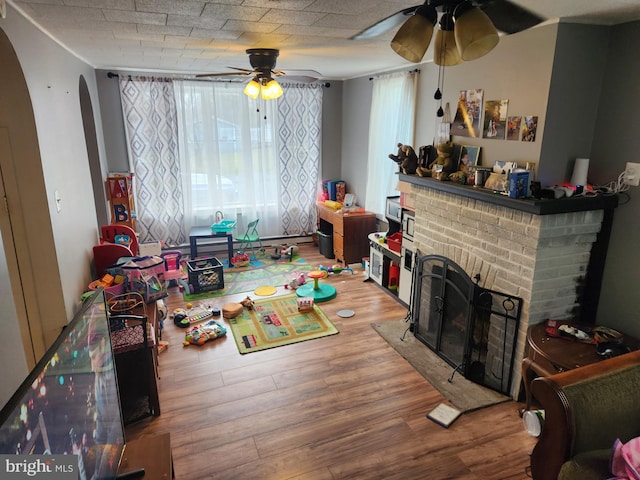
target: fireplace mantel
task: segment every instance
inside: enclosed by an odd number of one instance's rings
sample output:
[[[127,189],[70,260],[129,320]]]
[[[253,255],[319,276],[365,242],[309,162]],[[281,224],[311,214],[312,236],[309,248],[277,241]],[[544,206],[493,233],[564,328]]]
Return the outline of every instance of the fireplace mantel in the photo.
[[[461,184],[449,181],[442,181],[427,177],[422,177],[415,175],[408,175],[400,173],[398,180],[425,188],[462,196],[538,215],[543,215],[598,210],[611,210],[616,208],[618,204],[618,195],[599,195],[591,197],[573,197],[557,199],[513,199],[485,188]]]

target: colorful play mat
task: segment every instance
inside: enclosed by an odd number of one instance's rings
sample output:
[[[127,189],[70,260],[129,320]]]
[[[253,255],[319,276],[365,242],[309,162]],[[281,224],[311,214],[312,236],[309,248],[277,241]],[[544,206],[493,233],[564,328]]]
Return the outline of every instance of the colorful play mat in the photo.
[[[307,263],[303,258],[294,258],[291,262],[273,261],[267,258],[258,262],[253,262],[246,267],[224,269],[223,273],[224,283],[224,288],[222,289],[199,293],[189,293],[189,288],[184,278],[179,281],[184,288],[183,297],[185,301],[190,301],[248,292],[254,292],[258,287],[267,286],[277,287],[287,284],[295,277],[302,273],[306,274],[315,269],[314,265]]]
[[[298,297],[293,294],[254,301],[253,310],[244,309],[241,315],[228,321],[240,354],[244,354],[327,336],[340,333],[335,326],[318,306],[314,305],[312,310],[303,313],[298,311]]]

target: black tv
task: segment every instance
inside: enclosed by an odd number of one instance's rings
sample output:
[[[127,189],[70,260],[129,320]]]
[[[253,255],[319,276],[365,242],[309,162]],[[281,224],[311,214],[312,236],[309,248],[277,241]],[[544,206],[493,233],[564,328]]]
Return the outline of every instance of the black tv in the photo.
[[[0,412],[0,454],[17,455],[17,462],[29,462],[27,455],[42,455],[46,456],[77,455],[77,471],[79,479],[115,479],[125,444],[125,433],[119,400],[117,380],[109,330],[109,326],[104,291],[99,289],[85,300],[81,308]],[[70,463],[76,466],[75,459]]]

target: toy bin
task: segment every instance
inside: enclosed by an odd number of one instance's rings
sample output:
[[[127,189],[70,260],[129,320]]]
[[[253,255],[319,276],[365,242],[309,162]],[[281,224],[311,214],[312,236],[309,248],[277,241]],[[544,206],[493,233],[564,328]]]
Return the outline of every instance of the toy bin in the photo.
[[[395,252],[401,252],[401,248],[402,236],[401,232],[397,232],[387,237],[386,238],[389,249]]]
[[[327,259],[331,259],[335,258],[333,246],[333,237],[332,233],[326,233],[318,230],[319,245],[319,249],[320,253],[326,257]]]
[[[206,257],[193,260],[187,262],[188,270],[188,281],[193,289],[193,293],[200,293],[224,288],[223,267],[220,261],[214,257]]]

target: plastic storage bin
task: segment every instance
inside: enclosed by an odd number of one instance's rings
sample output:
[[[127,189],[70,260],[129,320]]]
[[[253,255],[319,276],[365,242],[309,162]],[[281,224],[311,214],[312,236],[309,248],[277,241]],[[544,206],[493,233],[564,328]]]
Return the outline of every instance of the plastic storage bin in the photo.
[[[214,257],[205,257],[187,262],[188,270],[188,282],[194,293],[200,293],[224,288],[223,267],[220,261]]]
[[[395,252],[401,252],[402,235],[399,231],[387,237],[386,238],[389,249]]]
[[[333,247],[333,237],[331,233],[326,233],[318,230],[318,237],[319,249],[320,253],[326,257],[326,258],[331,259],[335,258]]]
[[[232,220],[222,220],[218,222],[211,225],[211,229],[214,234],[225,234],[231,232],[236,226],[237,222]]]

